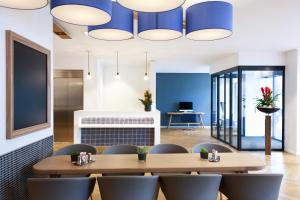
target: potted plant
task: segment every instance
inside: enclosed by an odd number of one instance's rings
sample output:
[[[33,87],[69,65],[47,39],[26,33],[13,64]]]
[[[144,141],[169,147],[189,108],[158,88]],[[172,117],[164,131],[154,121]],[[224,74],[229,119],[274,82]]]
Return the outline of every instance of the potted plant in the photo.
[[[146,112],[147,112],[151,111],[152,99],[152,95],[147,89],[144,94],[144,99],[138,99],[141,101],[145,108],[144,108]]]
[[[139,160],[142,161],[146,161],[147,154],[148,150],[148,147],[138,147],[137,151],[138,157]]]
[[[70,155],[72,164],[73,162],[77,162],[78,158],[78,156],[81,154],[78,152],[72,152]]]
[[[201,159],[208,159],[208,150],[205,148],[201,148],[200,153],[200,155]]]
[[[279,110],[280,109],[276,107],[276,102],[278,99],[278,93],[277,95],[273,95],[273,91],[268,87],[261,87],[262,98],[256,98],[256,108],[260,111],[268,114],[273,113]]]

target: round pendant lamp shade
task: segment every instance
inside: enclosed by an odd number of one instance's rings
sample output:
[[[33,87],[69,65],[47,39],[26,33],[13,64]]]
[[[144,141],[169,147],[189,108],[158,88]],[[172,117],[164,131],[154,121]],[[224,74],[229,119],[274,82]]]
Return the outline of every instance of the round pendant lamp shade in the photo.
[[[93,37],[94,38],[103,40],[116,41],[129,39],[133,37],[133,11],[126,8],[122,6],[116,2],[113,2],[112,9],[112,20],[106,24],[94,26],[89,26],[88,28],[89,36]]]
[[[146,13],[144,12],[138,13],[138,36],[141,38],[148,40],[153,40],[160,41],[176,39],[182,36],[183,24],[183,9],[184,8],[180,7],[169,11],[157,13]]]
[[[116,1],[125,7],[135,11],[144,12],[161,12],[168,11],[179,7],[187,0],[118,0]]]
[[[112,8],[112,4],[111,0],[51,0],[51,14],[56,18],[62,21],[73,24],[80,25],[97,25],[104,24],[110,21],[111,19]]]
[[[207,2],[199,3],[194,5],[190,7],[186,10],[186,38],[193,40],[201,40],[205,41],[222,39],[228,37],[232,35],[233,23],[233,9],[231,4],[226,2],[220,1],[209,1]]]
[[[16,9],[22,9],[26,10],[37,9],[45,7],[48,3],[48,0],[0,0],[0,7],[4,7]]]

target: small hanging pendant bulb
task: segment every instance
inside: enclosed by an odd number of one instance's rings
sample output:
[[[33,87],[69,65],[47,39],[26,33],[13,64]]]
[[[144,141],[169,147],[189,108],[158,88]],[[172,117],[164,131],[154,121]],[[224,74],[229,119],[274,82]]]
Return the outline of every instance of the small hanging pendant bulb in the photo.
[[[118,72],[116,75],[116,79],[119,80],[120,78],[120,74]]]
[[[92,78],[91,74],[90,73],[89,71],[86,77],[87,80],[91,80]]]
[[[147,73],[145,73],[144,79],[145,81],[149,80],[149,77]]]

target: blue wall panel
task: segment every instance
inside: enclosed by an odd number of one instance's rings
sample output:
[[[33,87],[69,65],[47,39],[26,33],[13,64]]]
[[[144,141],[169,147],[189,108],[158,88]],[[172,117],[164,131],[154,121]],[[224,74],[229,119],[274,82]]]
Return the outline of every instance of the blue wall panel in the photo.
[[[209,127],[210,123],[210,74],[204,73],[157,73],[156,78],[156,100],[157,108],[161,113],[161,126],[167,126],[168,120],[167,112],[176,111],[178,110],[178,103],[181,101],[193,102],[194,111],[205,112],[204,124]],[[173,122],[194,121],[199,119],[193,119],[192,115],[185,117],[178,117],[174,118]]]

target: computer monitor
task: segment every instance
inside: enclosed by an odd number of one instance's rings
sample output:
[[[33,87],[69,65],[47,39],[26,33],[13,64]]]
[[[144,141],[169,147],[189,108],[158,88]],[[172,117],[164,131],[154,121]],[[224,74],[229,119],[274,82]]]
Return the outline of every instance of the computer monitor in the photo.
[[[193,102],[179,102],[179,111],[182,112],[192,112],[193,110]]]

